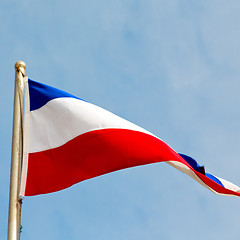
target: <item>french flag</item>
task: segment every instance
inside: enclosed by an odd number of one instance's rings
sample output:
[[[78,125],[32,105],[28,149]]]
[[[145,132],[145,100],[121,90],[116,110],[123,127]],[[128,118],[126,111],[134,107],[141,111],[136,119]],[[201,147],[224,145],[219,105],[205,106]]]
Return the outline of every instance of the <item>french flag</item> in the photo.
[[[200,166],[195,160],[188,156],[176,152],[159,138],[146,130],[106,110],[65,92],[47,85],[33,81],[29,79],[25,84],[25,105],[24,128],[24,140],[23,161],[20,196],[29,196],[49,193],[58,191],[69,187],[82,181],[118,170],[136,166],[160,162],[165,162],[188,175],[215,193],[240,196],[240,188],[229,182],[213,175],[205,172],[204,167]]]

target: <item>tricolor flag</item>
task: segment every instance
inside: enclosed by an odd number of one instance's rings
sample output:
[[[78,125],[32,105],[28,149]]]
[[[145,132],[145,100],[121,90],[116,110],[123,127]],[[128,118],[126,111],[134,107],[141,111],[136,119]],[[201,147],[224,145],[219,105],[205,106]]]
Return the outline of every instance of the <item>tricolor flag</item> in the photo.
[[[205,172],[204,167],[199,166],[195,160],[185,155],[177,153],[159,138],[146,130],[128,121],[121,118],[110,112],[61,90],[33,81],[29,79],[25,84],[25,100],[24,143],[23,162],[21,182],[21,196],[27,196],[50,193],[64,189],[84,180],[122,169],[147,164],[161,162],[165,162],[185,173],[204,186],[216,193],[223,194],[240,196],[240,188],[229,182],[213,175]]]

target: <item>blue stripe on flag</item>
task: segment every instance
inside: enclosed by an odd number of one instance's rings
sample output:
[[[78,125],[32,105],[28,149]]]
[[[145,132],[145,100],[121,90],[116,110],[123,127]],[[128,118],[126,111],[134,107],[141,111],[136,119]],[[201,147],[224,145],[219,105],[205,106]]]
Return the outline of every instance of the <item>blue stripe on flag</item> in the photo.
[[[194,159],[186,155],[182,154],[179,153],[180,156],[190,164],[193,169],[203,174],[204,175],[205,175],[205,171],[204,167],[199,165]]]
[[[32,111],[40,108],[44,105],[51,100],[55,98],[68,97],[74,98],[82,100],[82,99],[63,91],[53,87],[28,79],[29,88],[30,102],[30,111]]]
[[[201,173],[223,187],[224,187],[224,186],[220,180],[211,174],[207,173],[205,173],[205,171],[204,166],[200,166],[197,162],[197,161],[190,157],[186,155],[178,153],[181,157],[189,163],[193,168],[195,170]]]
[[[211,179],[223,187],[224,187],[224,186],[220,180],[211,174],[207,173],[205,175],[209,178]]]

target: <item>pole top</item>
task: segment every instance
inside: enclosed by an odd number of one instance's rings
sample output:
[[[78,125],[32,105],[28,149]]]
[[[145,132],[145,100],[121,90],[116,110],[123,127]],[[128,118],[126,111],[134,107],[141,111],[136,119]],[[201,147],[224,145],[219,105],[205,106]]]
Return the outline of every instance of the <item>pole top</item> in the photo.
[[[17,71],[21,72],[23,76],[25,76],[26,64],[26,63],[20,60],[16,62],[15,65],[15,69],[16,73]]]

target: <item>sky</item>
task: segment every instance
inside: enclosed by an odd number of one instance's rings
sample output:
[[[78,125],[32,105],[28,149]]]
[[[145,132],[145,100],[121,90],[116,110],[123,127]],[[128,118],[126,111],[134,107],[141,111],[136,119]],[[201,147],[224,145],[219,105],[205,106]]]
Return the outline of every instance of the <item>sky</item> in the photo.
[[[210,1],[180,0],[116,0],[90,1],[76,0],[62,1],[45,0],[39,1],[31,0],[1,0],[0,5],[0,60],[1,70],[0,93],[1,98],[0,139],[1,164],[0,185],[0,239],[7,239],[7,233],[13,105],[14,67],[15,61],[22,60],[27,64],[26,74],[32,79],[59,88],[104,108],[150,131],[162,139],[178,152],[186,154],[197,160],[208,172],[240,185],[239,165],[240,123],[240,32],[239,28],[240,16],[240,2],[236,0],[214,0]],[[22,213],[22,231],[21,238],[25,240],[56,239],[113,240],[160,240],[215,239],[222,240],[239,238],[240,198],[216,195],[182,173],[164,163],[150,165],[127,169],[88,180],[56,193],[24,198]]]

